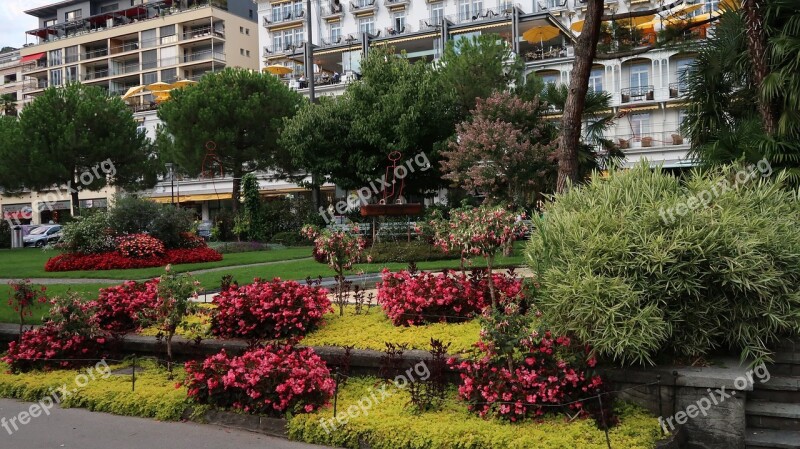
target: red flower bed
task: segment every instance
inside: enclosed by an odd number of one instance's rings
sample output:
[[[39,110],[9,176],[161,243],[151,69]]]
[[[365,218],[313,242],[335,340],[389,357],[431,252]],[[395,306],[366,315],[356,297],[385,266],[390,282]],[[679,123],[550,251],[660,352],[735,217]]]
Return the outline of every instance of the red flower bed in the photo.
[[[120,285],[100,289],[98,298],[88,304],[95,310],[94,320],[101,330],[117,336],[138,330],[142,319],[152,319],[158,304],[158,284],[161,279],[157,278],[143,283],[127,281]]]
[[[200,403],[233,408],[256,414],[268,414],[274,416],[281,416],[286,413],[312,412],[325,405],[334,393],[334,382],[325,363],[311,348],[297,349],[287,346],[269,346],[248,351],[239,357],[228,357],[224,350],[200,362],[189,362],[185,365],[187,376],[185,381],[189,397]]]
[[[191,249],[175,249],[167,250],[165,255],[140,258],[126,257],[116,252],[96,254],[66,253],[49,259],[45,265],[45,270],[49,272],[68,271],[126,269],[156,267],[164,266],[168,264],[203,263],[222,260],[222,255],[212,249],[206,247]]]
[[[441,273],[400,271],[396,274],[384,269],[382,280],[378,285],[378,302],[387,315],[395,325],[417,325],[426,323],[462,321],[475,315],[491,304],[487,278],[485,270],[474,270],[469,276],[451,271],[446,271]],[[496,292],[504,297],[513,298],[520,294],[522,286],[521,281],[512,274],[504,274],[494,273],[493,280]]]
[[[255,279],[253,284],[241,286],[232,286],[215,297],[214,303],[217,307],[214,312],[211,329],[214,335],[226,338],[241,338],[255,342],[261,340],[303,336],[318,326],[325,313],[332,310],[327,294],[327,290],[291,281],[283,281],[276,279],[270,282]]]
[[[461,372],[460,376],[463,382],[458,389],[460,397],[468,403],[468,408],[480,416],[494,416],[514,422],[550,412],[567,411],[577,411],[586,415],[585,404],[580,399],[593,397],[601,392],[603,384],[600,376],[589,376],[583,370],[560,358],[556,350],[570,346],[570,340],[565,337],[553,338],[548,330],[541,339],[535,333],[528,339],[522,341],[522,348],[527,351],[520,362],[515,363],[511,371],[505,362],[493,357],[492,350],[480,342],[476,345],[485,351],[485,355],[477,360],[468,360],[458,363],[452,358],[449,363]],[[596,361],[589,359],[588,366],[593,367]],[[556,406],[563,403],[563,407]]]
[[[165,248],[163,242],[155,238],[145,234],[133,234],[122,236],[117,238],[117,250],[120,255],[129,258],[149,258],[162,256],[165,252]]]

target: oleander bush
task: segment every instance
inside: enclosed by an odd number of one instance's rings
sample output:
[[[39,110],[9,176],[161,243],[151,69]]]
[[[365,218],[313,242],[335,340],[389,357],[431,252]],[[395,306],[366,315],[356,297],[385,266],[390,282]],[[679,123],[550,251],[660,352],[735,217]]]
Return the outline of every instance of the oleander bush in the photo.
[[[486,270],[476,269],[468,275],[449,270],[439,273],[401,270],[395,274],[386,269],[382,272],[382,281],[378,283],[378,302],[386,314],[395,325],[407,326],[439,322],[457,322],[470,319],[492,304]],[[520,295],[523,283],[511,272],[504,274],[494,273],[492,279],[499,296],[506,298]]]
[[[212,331],[214,335],[224,338],[239,338],[248,340],[254,343],[264,340],[281,339],[301,337],[319,326],[324,315],[333,310],[325,289],[292,281],[283,281],[276,279],[269,281],[255,279],[251,285],[233,286],[221,292],[213,300],[215,307],[212,320]]]
[[[535,230],[527,250],[528,261],[543,286],[538,304],[550,329],[557,334],[569,335],[591,346],[600,355],[624,363],[653,363],[659,355],[697,358],[719,349],[733,348],[744,358],[769,359],[769,346],[781,336],[800,334],[800,237],[798,192],[786,189],[783,174],[774,181],[762,179],[753,168],[724,167],[705,172],[694,171],[683,180],[641,164],[631,170],[611,173],[608,178],[594,177],[590,183],[556,196],[541,218],[535,218]]]
[[[201,361],[188,362],[185,366],[187,373],[185,383],[190,398],[199,403],[240,410],[249,413],[281,417],[288,413],[310,413],[327,404],[334,392],[335,384],[325,363],[311,348],[297,349],[290,345],[280,345],[252,349],[239,356],[229,357],[224,350]]]

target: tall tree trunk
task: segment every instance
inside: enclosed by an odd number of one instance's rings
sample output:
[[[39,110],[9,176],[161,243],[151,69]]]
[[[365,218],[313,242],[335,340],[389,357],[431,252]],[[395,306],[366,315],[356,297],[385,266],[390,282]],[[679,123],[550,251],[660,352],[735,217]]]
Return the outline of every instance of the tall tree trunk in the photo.
[[[770,72],[769,63],[769,57],[766,46],[766,37],[764,29],[764,0],[742,0],[742,6],[746,27],[745,31],[747,40],[748,52],[753,63],[753,81],[757,89],[761,89],[763,82]],[[775,133],[777,126],[777,119],[773,108],[770,102],[764,100],[759,93],[758,100],[758,107],[764,130],[771,135]]]
[[[241,179],[243,175],[242,170],[238,169],[233,171],[232,188],[232,212],[235,217],[238,214],[241,192]]]
[[[587,9],[583,29],[575,44],[575,57],[570,76],[569,89],[561,121],[561,128],[558,143],[558,165],[557,192],[565,192],[569,181],[576,182],[578,178],[578,151],[580,143],[581,122],[585,106],[585,100],[588,89],[588,83],[600,33],[604,4],[603,0],[588,0]]]
[[[322,207],[321,194],[321,188],[319,184],[319,178],[316,174],[312,174],[312,182],[311,193],[313,206],[313,210],[318,211]]]

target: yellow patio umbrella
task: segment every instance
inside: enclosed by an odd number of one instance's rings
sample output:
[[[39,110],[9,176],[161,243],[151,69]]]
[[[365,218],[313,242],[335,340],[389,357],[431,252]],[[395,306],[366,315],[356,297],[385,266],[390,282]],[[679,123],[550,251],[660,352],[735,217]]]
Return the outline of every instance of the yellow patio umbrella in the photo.
[[[145,89],[145,86],[136,86],[128,89],[126,93],[121,97],[122,100],[126,100],[128,99]]]
[[[634,28],[648,28],[653,21],[657,17],[654,15],[645,15],[647,16],[642,16],[630,18],[623,18],[619,19],[619,22],[626,26]]]
[[[739,9],[742,3],[738,0],[721,0],[718,5],[718,9],[720,10],[724,8],[731,9]]]
[[[195,84],[198,82],[196,81],[185,79],[181,79],[183,80],[179,80],[172,84],[173,89],[174,88],[181,88],[185,87],[189,85]]]
[[[171,89],[172,87],[173,86],[165,82],[157,82],[147,85],[146,87],[149,91],[154,92],[166,91]]]
[[[584,25],[585,20],[580,20],[576,21],[570,26],[571,30],[578,32],[581,32]]]
[[[561,31],[557,27],[550,25],[544,25],[532,28],[524,33],[523,37],[527,42],[531,43],[535,43],[536,40],[539,40],[541,46],[543,43],[543,41],[552,39],[558,36]]]
[[[278,64],[270,65],[264,68],[263,71],[266,71],[272,74],[279,75],[285,75],[293,72],[293,70],[286,66]]]
[[[155,91],[153,92],[154,100],[158,103],[160,103],[169,99],[170,97],[170,90],[166,90],[164,91]]]

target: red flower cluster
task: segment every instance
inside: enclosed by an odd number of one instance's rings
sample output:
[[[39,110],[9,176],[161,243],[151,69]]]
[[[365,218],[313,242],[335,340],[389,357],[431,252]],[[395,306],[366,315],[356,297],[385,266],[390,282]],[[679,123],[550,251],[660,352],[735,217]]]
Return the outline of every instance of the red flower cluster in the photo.
[[[33,285],[29,279],[20,281],[12,281],[8,283],[12,290],[9,298],[8,303],[16,312],[20,313],[21,318],[32,315],[30,309],[35,302],[43,303],[48,300],[45,294],[46,286],[37,287]]]
[[[511,370],[503,360],[493,357],[491,348],[479,342],[476,346],[485,351],[485,355],[477,360],[469,360],[458,363],[453,359],[449,360],[450,365],[461,372],[460,376],[463,382],[459,387],[459,396],[467,402],[470,411],[477,412],[479,416],[496,416],[513,422],[541,415],[548,412],[575,410],[585,414],[583,399],[593,397],[600,393],[603,384],[600,376],[589,376],[582,370],[559,358],[556,352],[559,347],[566,347],[570,345],[568,337],[558,337],[554,339],[548,330],[540,339],[536,333],[521,342],[527,353]],[[594,367],[594,359],[590,359],[587,366]]]
[[[119,336],[139,329],[142,321],[152,320],[155,314],[155,310],[158,305],[158,286],[160,279],[156,278],[144,283],[132,281],[127,281],[120,285],[100,289],[98,298],[88,304],[94,309],[94,320],[100,329],[115,336]]]
[[[23,333],[19,342],[10,342],[8,351],[2,360],[9,365],[14,372],[42,368],[64,368],[85,365],[87,359],[97,358],[105,341],[104,334],[97,329],[92,320],[94,311],[91,305],[76,294],[53,298],[48,320],[40,327]]]
[[[69,253],[59,255],[49,259],[45,265],[45,271],[51,272],[87,270],[91,271],[98,270],[124,269],[158,267],[170,264],[201,263],[222,260],[222,255],[212,249],[206,247],[193,249],[168,249],[164,255],[141,258],[126,257],[116,252],[93,254]]]
[[[200,362],[187,362],[186,367],[187,375],[185,383],[188,389],[188,396],[201,403],[242,410],[249,413],[281,416],[286,413],[312,412],[325,405],[333,394],[335,384],[325,363],[311,348],[296,349],[289,345],[253,349],[238,357],[228,357],[224,350]]]
[[[133,258],[140,258],[147,259],[162,256],[165,252],[165,246],[160,240],[145,234],[132,234],[121,236],[116,238],[117,246],[117,250],[122,257]]]
[[[323,315],[332,310],[327,290],[291,281],[283,281],[276,279],[270,282],[255,279],[251,285],[232,286],[215,297],[214,302],[216,306],[212,322],[212,331],[215,335],[225,338],[240,338],[254,341],[302,336],[314,329],[322,320]]]
[[[425,323],[459,321],[473,316],[492,304],[485,270],[474,270],[469,276],[451,271],[446,271],[439,274],[428,272],[410,272],[405,270],[395,273],[385,269],[383,273],[382,282],[378,283],[378,303],[395,325],[417,325]],[[521,281],[512,275],[495,273],[492,277],[496,291],[503,297],[512,298],[520,294],[522,286]]]

